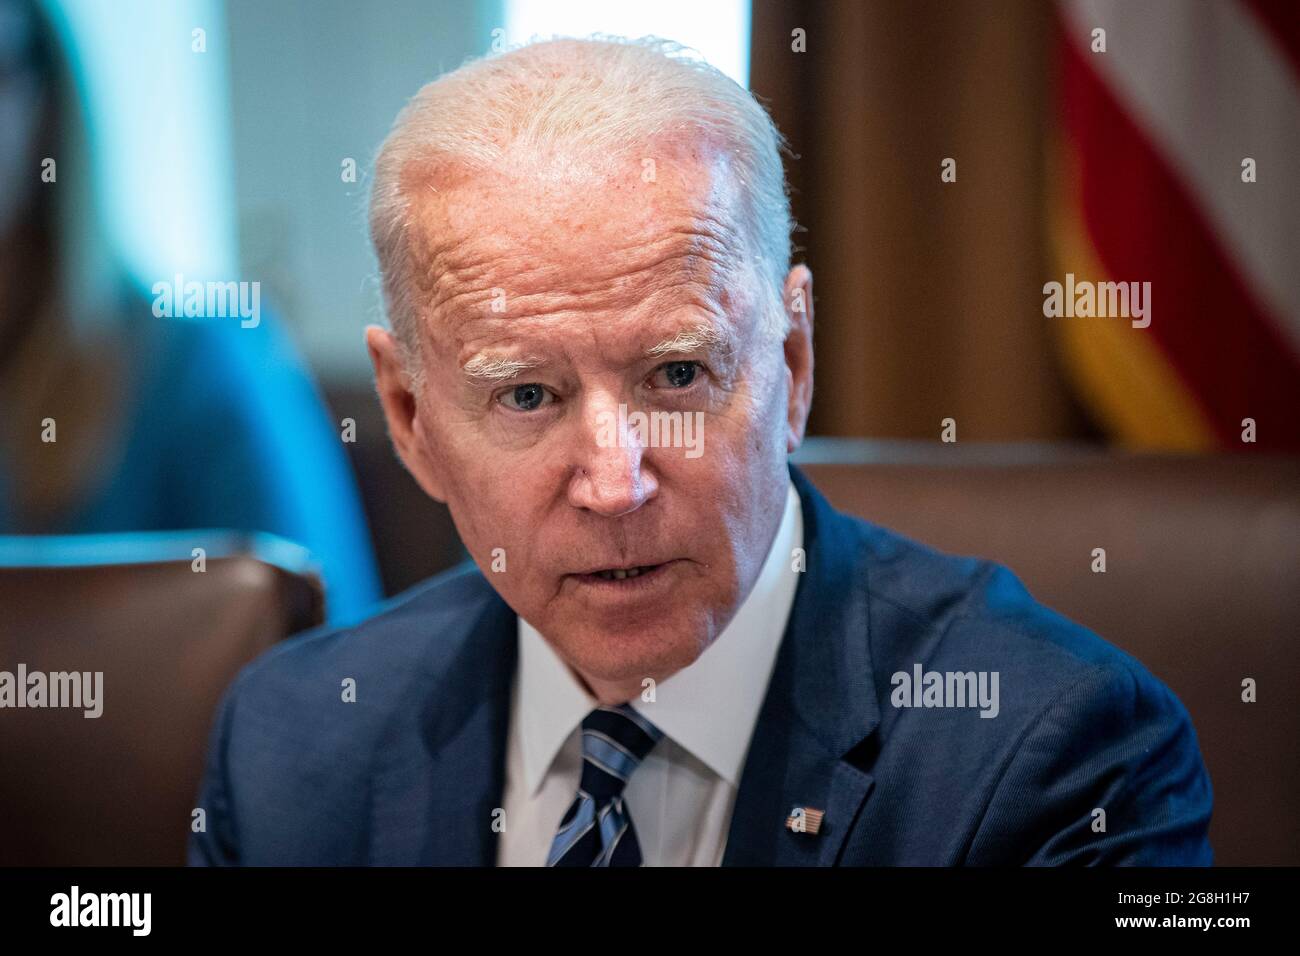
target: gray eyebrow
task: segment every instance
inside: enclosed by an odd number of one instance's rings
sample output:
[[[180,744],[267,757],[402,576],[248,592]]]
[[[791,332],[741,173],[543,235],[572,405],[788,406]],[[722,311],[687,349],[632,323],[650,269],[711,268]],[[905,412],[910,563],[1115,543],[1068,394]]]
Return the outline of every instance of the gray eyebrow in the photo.
[[[522,360],[495,358],[480,352],[463,365],[463,372],[472,379],[489,384],[512,378],[521,372],[538,366],[542,363],[537,360]]]
[[[462,365],[462,372],[472,380],[487,384],[491,384],[510,379],[527,370],[538,367],[543,363],[537,359],[510,359],[495,357],[488,353],[478,353]],[[701,324],[695,328],[684,330],[645,351],[648,357],[657,357],[665,354],[690,352],[724,343],[727,339],[712,325]]]
[[[678,352],[691,352],[705,347],[718,345],[724,341],[724,337],[717,329],[710,325],[700,325],[693,329],[685,330],[647,350],[646,355],[652,357]]]

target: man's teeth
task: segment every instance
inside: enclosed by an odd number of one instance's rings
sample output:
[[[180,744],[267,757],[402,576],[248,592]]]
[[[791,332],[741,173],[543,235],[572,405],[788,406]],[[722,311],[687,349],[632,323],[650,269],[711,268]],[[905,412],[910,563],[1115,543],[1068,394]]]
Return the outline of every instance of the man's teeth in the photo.
[[[642,573],[651,570],[653,566],[641,566],[629,569],[619,569],[607,570],[596,572],[599,577],[606,580],[621,580],[638,576]]]

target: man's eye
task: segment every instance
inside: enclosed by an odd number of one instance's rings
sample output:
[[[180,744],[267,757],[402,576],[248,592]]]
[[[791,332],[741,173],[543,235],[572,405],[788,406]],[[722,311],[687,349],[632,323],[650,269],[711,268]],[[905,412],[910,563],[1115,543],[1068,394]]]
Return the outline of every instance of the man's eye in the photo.
[[[676,361],[666,363],[655,370],[652,379],[652,386],[658,388],[681,389],[688,387],[694,382],[700,367],[699,362],[689,361]]]
[[[525,383],[505,392],[498,399],[501,403],[512,409],[523,411],[532,411],[554,400],[554,396],[542,385],[535,383]]]

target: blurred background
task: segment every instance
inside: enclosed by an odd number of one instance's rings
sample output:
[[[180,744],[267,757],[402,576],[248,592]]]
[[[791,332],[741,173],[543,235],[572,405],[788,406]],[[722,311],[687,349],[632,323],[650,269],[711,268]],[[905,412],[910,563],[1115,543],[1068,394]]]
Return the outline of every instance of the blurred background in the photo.
[[[400,108],[422,84],[472,58],[544,35],[657,35],[685,43],[760,97],[787,138],[796,254],[815,274],[817,384],[806,461],[837,503],[938,545],[1005,559],[1046,600],[1122,644],[1162,637],[1139,654],[1184,697],[1234,702],[1207,674],[1295,673],[1300,376],[1300,5],[1290,0],[653,0],[0,0],[0,568],[0,668],[18,660],[143,661],[200,689],[191,708],[141,690],[118,742],[155,755],[141,779],[177,778],[157,813],[185,811],[211,706],[238,665],[286,634],[322,619],[342,625],[463,556],[447,511],[424,496],[394,458],[372,386],[361,330],[382,319],[377,271],[364,226],[372,157]],[[1290,733],[1247,755],[1229,718],[1197,720],[1218,738],[1217,779],[1247,779],[1260,761],[1283,768],[1265,807],[1242,792],[1242,820],[1290,817],[1289,829],[1241,831],[1236,862],[1299,858],[1294,689],[1274,714]],[[1045,284],[1068,280],[1151,283],[1149,327],[1118,318],[1045,315]],[[195,282],[258,284],[257,322],[159,312],[157,289]],[[34,791],[0,785],[0,806],[43,813],[68,787]],[[10,736],[0,757],[44,759],[44,729]],[[60,858],[45,839],[87,845],[75,827],[44,828],[29,858]],[[138,832],[102,849],[100,860],[151,859]],[[1088,557],[1099,540],[1128,557],[1103,575]],[[64,742],[86,748],[84,767],[112,749],[70,728]],[[199,552],[215,561],[208,588],[194,586]],[[149,628],[174,645],[140,649]],[[145,564],[173,573],[115,576]],[[155,848],[164,860],[177,846],[172,833]],[[1248,668],[1231,653],[1257,647]],[[169,713],[171,736],[149,729]]]

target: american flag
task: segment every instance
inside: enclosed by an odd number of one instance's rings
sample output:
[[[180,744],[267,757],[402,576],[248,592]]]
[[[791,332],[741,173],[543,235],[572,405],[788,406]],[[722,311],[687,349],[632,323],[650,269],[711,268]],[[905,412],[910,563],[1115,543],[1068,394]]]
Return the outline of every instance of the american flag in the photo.
[[[1147,328],[1102,319],[1057,318],[1067,366],[1087,404],[1118,444],[1175,450],[1300,450],[1300,4],[1292,0],[1061,0],[1060,15],[1059,135],[1051,153],[1052,237],[1057,281],[1069,273],[1092,281],[1151,281],[1152,321]],[[1243,442],[1247,419],[1254,422],[1255,444]]]
[[[787,818],[786,827],[796,832],[806,832],[810,834],[818,834],[824,817],[824,811],[808,807],[795,807]]]

